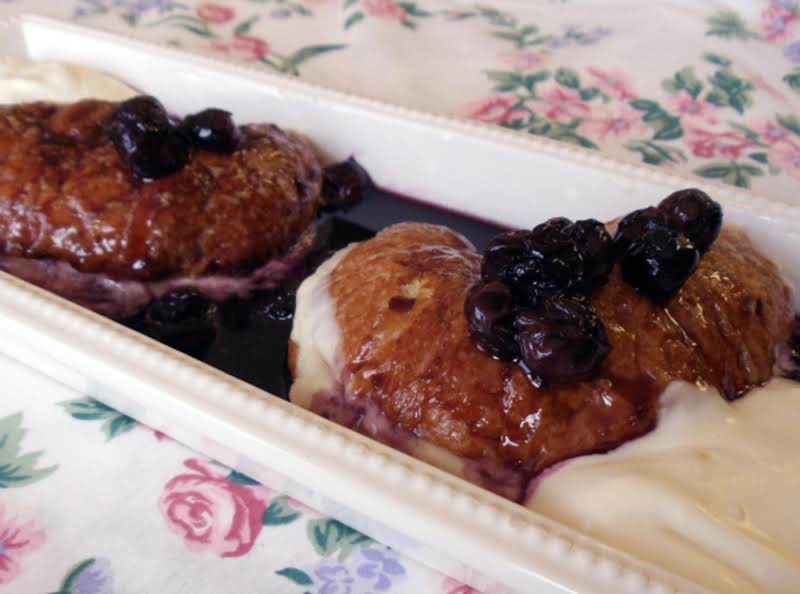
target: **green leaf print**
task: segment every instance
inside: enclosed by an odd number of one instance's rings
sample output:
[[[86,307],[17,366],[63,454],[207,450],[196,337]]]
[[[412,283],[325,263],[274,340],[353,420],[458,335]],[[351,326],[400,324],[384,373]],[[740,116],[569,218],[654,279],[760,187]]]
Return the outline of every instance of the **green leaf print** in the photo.
[[[730,185],[746,188],[750,187],[751,177],[763,175],[763,170],[757,166],[745,163],[732,162],[725,163],[723,162],[718,162],[705,165],[694,170],[694,173],[702,177],[719,180]]]
[[[344,28],[345,30],[364,19],[366,17],[362,11],[356,11],[347,18],[344,24]]]
[[[681,150],[651,141],[634,141],[623,145],[629,150],[639,152],[643,162],[654,165],[661,165],[667,163],[676,163],[686,160],[686,156]]]
[[[768,164],[769,161],[767,153],[761,152],[753,153],[748,154],[749,158],[763,164]]]
[[[59,590],[51,594],[72,594],[105,593],[114,591],[113,572],[110,563],[107,559],[99,558],[89,558],[73,566],[62,581]]]
[[[525,76],[517,72],[509,71],[489,70],[485,72],[489,79],[497,83],[494,87],[494,90],[500,92],[508,92],[513,91],[525,84]]]
[[[137,421],[96,400],[88,397],[63,402],[59,403],[69,415],[78,420],[89,421],[102,420],[101,429],[106,435],[108,441],[129,431],[138,425]]]
[[[319,555],[326,557],[332,556],[338,552],[338,561],[344,561],[356,547],[369,545],[374,541],[365,535],[333,519],[327,518],[312,520],[308,523],[307,533],[312,545]]]
[[[643,121],[654,130],[653,140],[661,141],[677,139],[683,137],[683,129],[679,118],[669,113],[660,106],[657,102],[645,99],[637,99],[630,102],[630,104],[633,108],[644,112]]]
[[[313,16],[313,12],[301,4],[293,4],[289,7],[293,12],[299,15],[308,17],[309,16]]]
[[[215,37],[208,24],[202,19],[186,14],[171,14],[154,21],[144,23],[144,22],[133,21],[128,24],[135,26],[150,28],[157,27],[163,25],[169,25],[184,29],[202,37],[211,38]]]
[[[556,82],[565,87],[573,89],[580,89],[580,77],[574,70],[562,67],[557,70],[555,76]]]
[[[340,50],[348,46],[345,44],[322,44],[302,47],[287,57],[281,57],[276,55],[277,63],[265,58],[265,62],[271,65],[281,72],[294,75],[299,75],[299,67],[305,62],[320,55],[334,51]]]
[[[799,136],[800,136],[800,120],[797,116],[793,115],[778,115],[777,120],[780,125],[786,129]]]
[[[290,507],[287,496],[279,496],[272,500],[264,513],[262,520],[262,524],[266,526],[272,526],[283,525],[291,523],[301,516],[300,512]]]
[[[398,5],[402,7],[409,16],[418,17],[430,17],[434,14],[418,7],[416,3],[412,2],[399,2]]]
[[[800,93],[800,70],[795,70],[794,72],[786,74],[782,79],[795,93]]]
[[[768,145],[761,141],[759,134],[750,128],[743,124],[737,123],[739,122],[729,121],[728,123],[730,127],[740,132],[749,140],[753,143],[759,146],[763,147],[767,147]]]
[[[73,594],[75,591],[75,584],[80,574],[92,566],[95,561],[92,557],[79,563],[72,567],[64,579],[58,592],[53,594]]]
[[[579,95],[583,101],[590,101],[600,96],[604,96],[607,101],[607,96],[604,95],[600,90],[595,87],[590,87],[588,88],[580,89]]]
[[[723,10],[708,18],[707,21],[710,29],[705,34],[709,36],[717,36],[729,39],[736,39],[744,41],[752,39],[762,39],[759,34],[749,30],[744,20],[735,12],[731,10]]]
[[[732,62],[726,57],[719,54],[714,53],[710,52],[703,53],[703,58],[708,62],[716,65],[723,66],[730,66]]]
[[[750,93],[754,88],[750,82],[737,76],[729,69],[726,67],[716,71],[708,80],[712,88],[706,96],[706,100],[711,103],[720,107],[729,106],[736,110],[738,113],[743,114],[746,108],[750,107],[753,101]]]
[[[234,29],[234,35],[239,36],[248,34],[252,28],[253,25],[259,20],[259,16],[255,15],[244,21],[238,24]]]
[[[703,83],[695,76],[693,66],[688,66],[675,73],[672,79],[667,79],[663,84],[664,88],[671,93],[675,93],[684,90],[695,100],[703,90]]]
[[[23,416],[21,412],[0,419],[0,489],[4,488],[19,487],[33,483],[44,478],[56,470],[57,466],[53,466],[45,468],[36,468],[39,459],[43,452],[22,453],[22,439],[27,431],[21,427]]]
[[[226,477],[229,481],[245,485],[253,486],[262,484],[257,481],[244,474],[239,472],[235,470],[231,470],[228,476]]]
[[[287,567],[277,571],[275,573],[290,580],[297,585],[304,586],[312,585],[314,580],[305,572],[299,569],[292,567]]]
[[[73,14],[74,18],[87,17],[107,13],[109,9],[104,4],[101,0],[80,0]]]

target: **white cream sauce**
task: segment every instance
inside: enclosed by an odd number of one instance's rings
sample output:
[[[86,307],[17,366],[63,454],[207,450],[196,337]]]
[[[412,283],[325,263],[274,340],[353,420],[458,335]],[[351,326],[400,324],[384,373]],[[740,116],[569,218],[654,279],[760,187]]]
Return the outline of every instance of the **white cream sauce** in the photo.
[[[656,430],[609,453],[576,458],[541,478],[527,506],[614,547],[661,566],[719,592],[742,594],[797,594],[800,590],[800,388],[795,382],[777,379],[730,404],[711,389],[701,390],[685,383],[672,383],[662,397],[663,407]]]
[[[50,101],[65,103],[91,98],[118,101],[126,99],[138,94],[135,90],[114,78],[96,70],[76,65],[47,61],[41,62],[18,58],[0,57],[0,104],[6,104],[39,101]]]

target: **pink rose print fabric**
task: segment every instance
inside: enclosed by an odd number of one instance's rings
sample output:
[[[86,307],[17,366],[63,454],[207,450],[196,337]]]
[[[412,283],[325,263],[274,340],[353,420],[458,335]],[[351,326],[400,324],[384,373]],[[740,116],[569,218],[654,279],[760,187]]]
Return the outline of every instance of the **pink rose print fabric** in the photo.
[[[193,551],[207,551],[222,557],[236,557],[248,554],[262,530],[262,521],[270,495],[269,490],[259,485],[244,485],[230,481],[210,464],[198,459],[189,459],[184,464],[191,472],[180,474],[167,483],[159,501],[159,507],[169,529],[182,537],[186,546]]]
[[[406,16],[406,12],[398,3],[393,0],[363,0],[363,8],[366,13],[371,16],[390,20],[403,21]]]
[[[497,95],[477,102],[473,104],[469,111],[469,116],[474,119],[489,123],[499,124],[524,118],[527,113],[522,110],[514,108],[517,103],[517,99],[512,96],[507,96]]]
[[[205,21],[212,24],[222,24],[231,21],[235,16],[235,10],[231,7],[219,4],[206,3],[208,4],[201,4],[196,7],[196,12],[199,17]]]
[[[471,586],[462,583],[450,577],[447,577],[442,584],[442,591],[446,594],[482,594],[480,592]]]
[[[0,584],[9,584],[25,569],[24,558],[30,552],[41,547],[46,540],[44,531],[38,528],[33,520],[25,520],[15,516],[6,509],[0,505]]]
[[[263,60],[270,54],[270,48],[269,43],[260,38],[246,35],[239,35],[226,42],[216,42],[211,46],[219,52],[233,59],[237,59],[247,62],[254,62]]]

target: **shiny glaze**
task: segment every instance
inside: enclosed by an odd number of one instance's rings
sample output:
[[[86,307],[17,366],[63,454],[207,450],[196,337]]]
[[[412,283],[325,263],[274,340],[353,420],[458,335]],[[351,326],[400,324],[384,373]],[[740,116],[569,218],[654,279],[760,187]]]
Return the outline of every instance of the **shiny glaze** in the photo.
[[[315,217],[319,203],[321,167],[308,143],[298,136],[267,125],[245,126],[243,148],[230,155],[194,150],[186,167],[177,173],[146,184],[135,180],[118,156],[106,128],[117,103],[91,100],[63,105],[40,103],[0,106],[0,254],[65,261],[81,272],[104,273],[120,279],[157,280],[182,275],[197,276],[209,273],[243,271],[284,253]]]
[[[552,464],[577,455],[608,450],[651,430],[657,421],[658,397],[669,382],[678,379],[715,386],[726,398],[733,399],[772,377],[776,347],[787,340],[792,317],[789,293],[774,265],[755,251],[746,236],[736,229],[727,228],[678,295],[661,307],[644,298],[622,280],[617,267],[608,283],[593,294],[594,307],[605,324],[613,350],[595,378],[575,385],[538,389],[517,365],[497,361],[478,351],[470,338],[462,311],[464,296],[479,275],[480,258],[468,242],[448,229],[426,225],[397,225],[349,251],[332,274],[331,291],[342,336],[343,376],[349,400],[376,401],[392,426],[487,469],[505,468],[517,480],[503,479],[503,495],[521,500],[528,480]],[[476,472],[469,478],[491,489],[495,473]],[[397,308],[398,298],[414,301],[412,308]]]

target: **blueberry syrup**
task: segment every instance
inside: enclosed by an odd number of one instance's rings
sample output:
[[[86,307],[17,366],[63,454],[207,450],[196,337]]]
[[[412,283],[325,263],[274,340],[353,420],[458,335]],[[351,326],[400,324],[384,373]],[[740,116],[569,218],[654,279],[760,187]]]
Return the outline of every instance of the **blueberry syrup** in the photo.
[[[473,242],[478,250],[483,250],[490,238],[503,230],[499,227],[398,196],[377,188],[367,188],[361,202],[348,205],[347,210],[323,215],[318,221],[319,229],[317,242],[307,261],[276,289],[256,292],[247,299],[234,298],[221,302],[213,302],[195,294],[168,296],[153,302],[143,311],[121,322],[127,326],[206,363],[222,371],[283,398],[287,398],[291,381],[287,365],[288,341],[291,332],[295,290],[329,255],[351,243],[368,239],[383,228],[399,222],[416,221],[445,225],[461,233]]]

